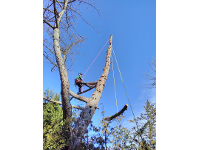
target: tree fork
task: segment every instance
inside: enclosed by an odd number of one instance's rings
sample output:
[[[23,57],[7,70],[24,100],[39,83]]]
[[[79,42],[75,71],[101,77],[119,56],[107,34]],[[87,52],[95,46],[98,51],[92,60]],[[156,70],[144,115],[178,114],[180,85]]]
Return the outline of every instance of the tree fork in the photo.
[[[110,57],[112,53],[112,36],[111,34],[110,39],[109,46],[107,52],[106,58],[106,62],[104,67],[103,72],[98,81],[97,82],[96,88],[88,102],[85,108],[81,113],[80,116],[75,124],[75,126],[72,133],[74,138],[73,140],[72,138],[72,143],[71,147],[75,150],[79,148],[82,138],[84,135],[87,129],[87,128],[91,121],[92,117],[95,113],[97,107],[103,91],[105,84],[105,80],[106,82],[107,78],[110,68]]]

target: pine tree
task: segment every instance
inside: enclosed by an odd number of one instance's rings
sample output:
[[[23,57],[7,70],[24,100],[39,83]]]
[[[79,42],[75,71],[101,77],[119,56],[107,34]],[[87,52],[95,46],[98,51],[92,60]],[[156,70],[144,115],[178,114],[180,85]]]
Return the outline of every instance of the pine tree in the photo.
[[[143,150],[155,150],[156,148],[156,105],[148,100],[147,100],[144,107],[145,112],[143,114],[142,112],[139,118],[138,116],[136,120],[139,124],[139,128],[137,131],[135,126],[133,126],[132,130],[132,134],[134,135],[131,140],[137,144],[138,144],[138,149]],[[134,122],[133,120],[129,120],[130,122]]]
[[[43,103],[43,148],[44,150],[61,149],[63,146],[64,148],[64,140],[62,137],[62,129],[63,123],[62,116],[63,116],[62,112],[62,108],[56,103],[48,102],[48,104],[45,100]],[[48,98],[52,98],[57,101],[59,101],[60,97],[60,95],[56,94],[55,95],[52,89],[52,91],[46,90],[44,93],[44,95]]]

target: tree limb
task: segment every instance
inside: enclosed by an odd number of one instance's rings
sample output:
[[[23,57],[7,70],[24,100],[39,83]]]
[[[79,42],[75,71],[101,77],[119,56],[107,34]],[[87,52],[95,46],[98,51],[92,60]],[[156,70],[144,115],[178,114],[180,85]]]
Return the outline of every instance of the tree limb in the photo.
[[[92,87],[84,91],[77,94],[77,95],[82,94],[88,91],[89,91],[95,87],[95,86]],[[72,96],[70,99],[70,101],[74,98],[76,98]]]
[[[62,105],[62,102],[52,100],[51,98],[51,100],[46,98],[47,97],[44,97],[42,98],[50,102],[56,103],[60,105]],[[72,108],[81,109],[79,110],[84,110],[84,107],[81,107],[72,105]]]
[[[73,1],[69,1],[68,4],[73,2],[77,0],[71,0]]]
[[[52,13],[55,13],[53,11],[47,8],[42,8]]]
[[[110,121],[120,115],[126,110],[127,110],[128,105],[126,104],[121,110],[113,115],[112,115],[109,117],[104,118],[104,120],[109,121]]]
[[[56,101],[51,99],[47,99],[47,98],[43,96],[43,100],[44,99],[51,102],[56,103],[60,105],[62,105],[62,102]]]
[[[54,28],[54,26],[53,26],[43,18],[43,23],[45,23],[51,27],[53,30]]]
[[[69,89],[69,93],[72,97],[84,102],[88,103],[89,102],[89,98],[84,97],[76,94],[70,90]]]
[[[64,3],[63,9],[58,13],[59,18],[58,16],[57,20],[58,24],[59,24],[64,13],[64,12],[66,9],[68,5],[68,0],[65,0]]]
[[[51,63],[52,64],[57,67],[58,67],[57,64],[53,63],[47,56],[43,54],[44,55],[46,59],[48,59]]]
[[[44,46],[54,55],[56,54],[48,47],[44,44],[42,45]]]
[[[78,93],[78,95],[81,94],[86,93],[86,92],[91,90],[95,87],[97,86],[94,86],[82,92]]]
[[[98,31],[97,31],[95,27],[94,27],[83,18],[85,17],[82,17],[82,15],[70,7],[68,6],[71,10],[78,14],[83,20],[85,22],[90,26],[100,35]]]
[[[90,6],[96,10],[99,16],[100,16],[100,14],[97,8],[95,7],[91,4],[87,2],[80,0],[79,1],[84,3]]]
[[[61,8],[62,10],[63,8],[59,1],[57,1],[59,5]]]
[[[72,133],[74,137],[76,137],[73,141],[72,139],[72,143],[71,147],[75,148],[73,149],[78,149],[78,148],[87,129],[87,128],[89,125],[94,114],[95,114],[96,108],[97,107],[102,94],[104,88],[105,82],[107,79],[108,74],[110,69],[110,57],[112,53],[112,34],[110,37],[110,44],[108,48],[106,58],[106,62],[103,70],[104,70],[102,74],[97,83],[96,88],[88,102],[85,108],[81,113],[80,116],[75,123],[75,126]]]
[[[57,19],[58,15],[57,17],[58,13],[56,7],[56,2],[57,1],[53,0],[54,10],[55,20],[55,24],[58,29],[59,25],[58,27],[59,23],[58,22]]]

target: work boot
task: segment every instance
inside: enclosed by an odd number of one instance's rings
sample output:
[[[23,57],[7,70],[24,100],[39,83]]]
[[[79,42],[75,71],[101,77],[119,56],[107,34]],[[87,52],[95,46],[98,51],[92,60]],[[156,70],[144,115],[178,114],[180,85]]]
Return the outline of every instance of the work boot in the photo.
[[[76,93],[79,94],[81,93],[81,89],[79,87],[79,92]]]

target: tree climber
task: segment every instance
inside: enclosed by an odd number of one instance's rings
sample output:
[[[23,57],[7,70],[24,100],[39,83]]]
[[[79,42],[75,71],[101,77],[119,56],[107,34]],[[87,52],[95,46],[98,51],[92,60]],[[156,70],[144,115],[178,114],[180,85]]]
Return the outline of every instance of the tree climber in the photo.
[[[79,92],[77,93],[81,93],[81,87],[85,85],[90,88],[93,86],[83,81],[82,77],[82,73],[79,73],[77,77],[75,79],[75,83],[79,88]]]

